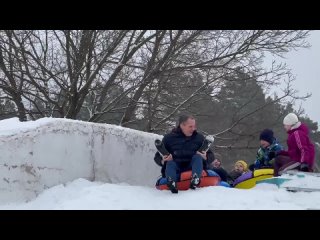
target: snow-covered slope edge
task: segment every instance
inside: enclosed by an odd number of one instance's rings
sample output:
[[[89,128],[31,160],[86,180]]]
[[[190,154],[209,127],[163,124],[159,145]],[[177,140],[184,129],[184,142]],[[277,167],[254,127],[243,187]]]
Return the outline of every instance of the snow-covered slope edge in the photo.
[[[112,125],[91,123],[66,119],[43,118],[33,122],[21,123],[14,119],[0,121],[0,203],[16,200],[33,198],[44,189],[79,178],[84,178],[90,180],[114,183],[125,182],[134,185],[152,186],[160,171],[153,161],[155,150],[153,142],[159,135],[147,133]],[[10,122],[17,121],[13,128],[5,127]]]

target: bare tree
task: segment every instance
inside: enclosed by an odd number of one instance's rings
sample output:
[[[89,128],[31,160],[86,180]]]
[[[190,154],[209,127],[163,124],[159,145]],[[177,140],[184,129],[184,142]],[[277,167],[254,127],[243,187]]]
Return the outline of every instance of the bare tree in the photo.
[[[21,120],[46,116],[80,118],[79,112],[88,112],[84,120],[96,122],[101,121],[109,114],[118,112],[123,115],[116,121],[125,127],[137,121],[137,114],[146,109],[148,118],[143,129],[150,131],[157,131],[171,124],[177,113],[191,109],[192,104],[199,101],[204,97],[203,93],[210,89],[212,99],[217,94],[229,76],[233,76],[239,70],[258,76],[257,80],[267,89],[283,80],[287,70],[285,66],[266,71],[260,66],[265,52],[280,55],[293,49],[307,46],[304,40],[308,33],[307,31],[268,31],[264,30],[238,31],[156,30],[132,30],[108,31],[86,30],[66,31],[1,31],[1,88],[7,98],[13,101],[17,107]],[[188,75],[195,75],[202,80],[194,83],[193,91],[184,96],[177,94],[177,100],[167,103],[164,95],[174,94],[174,90],[179,91],[179,85],[175,79]],[[292,96],[292,90],[287,96]]]
[[[104,31],[85,30],[81,31],[29,31],[26,33],[19,31],[12,31],[12,40],[11,47],[19,51],[19,55],[15,56],[20,65],[20,70],[24,75],[22,79],[33,87],[24,92],[24,96],[35,104],[35,98],[51,106],[52,111],[57,112],[60,117],[76,118],[76,117],[82,106],[85,98],[90,91],[94,82],[112,56],[116,55],[123,40],[129,31]],[[18,36],[21,34],[27,35],[22,41]],[[46,112],[46,115],[51,113]]]
[[[15,59],[20,56],[19,49],[13,47],[12,40],[13,31],[6,30],[0,33],[0,87],[6,95],[2,98],[6,98],[14,102],[16,106],[18,115],[20,121],[26,121],[27,119],[24,103],[22,98],[23,88],[26,85],[23,79],[24,73],[18,70],[20,63]]]
[[[201,32],[197,37],[190,39],[183,49],[177,55],[171,54],[172,58],[168,59],[166,67],[161,69],[153,80],[167,79],[167,76],[173,73],[181,72],[200,73],[203,80],[193,92],[181,99],[177,99],[177,102],[171,104],[172,111],[161,117],[158,121],[154,121],[154,126],[147,127],[152,131],[155,131],[168,122],[172,122],[178,112],[183,109],[199,95],[203,90],[214,87],[212,91],[217,93],[228,77],[233,75],[240,70],[250,73],[258,78],[256,82],[261,82],[265,88],[279,84],[289,73],[285,66],[278,66],[266,71],[260,65],[265,51],[280,55],[292,49],[298,47],[305,47],[308,45],[303,41],[307,35],[307,31],[210,31],[208,32]],[[167,88],[162,88],[162,91],[170,92],[172,86],[169,79]],[[144,101],[139,101],[139,97],[136,97],[131,101],[136,103],[141,102],[145,105],[149,105]],[[284,96],[293,96],[293,91],[291,88],[289,92],[285,93]],[[159,113],[158,118],[161,113],[162,106],[158,105],[159,109],[154,111]],[[158,87],[162,84],[155,84],[150,81],[146,84],[153,84]],[[140,92],[135,96],[144,96]],[[137,107],[137,104],[132,105]]]

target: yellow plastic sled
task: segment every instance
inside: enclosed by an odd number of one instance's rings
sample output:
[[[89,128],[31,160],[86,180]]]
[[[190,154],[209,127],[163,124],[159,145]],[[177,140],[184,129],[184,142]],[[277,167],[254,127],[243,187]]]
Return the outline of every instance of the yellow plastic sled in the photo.
[[[249,189],[254,187],[255,186],[257,181],[269,178],[272,178],[274,173],[274,169],[270,169],[268,168],[266,169],[261,169],[255,170],[252,172],[250,171],[242,175],[234,181],[234,186],[235,188],[244,189]]]

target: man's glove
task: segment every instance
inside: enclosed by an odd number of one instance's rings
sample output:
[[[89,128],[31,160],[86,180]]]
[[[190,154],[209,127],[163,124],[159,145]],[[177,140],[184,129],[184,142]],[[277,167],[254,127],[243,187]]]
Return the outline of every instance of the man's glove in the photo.
[[[162,167],[163,166],[162,161],[163,158],[162,157],[159,153],[158,151],[157,151],[154,157],[154,160],[156,164]]]
[[[300,166],[300,171],[307,172],[309,171],[309,167],[308,164],[304,163],[303,162]]]

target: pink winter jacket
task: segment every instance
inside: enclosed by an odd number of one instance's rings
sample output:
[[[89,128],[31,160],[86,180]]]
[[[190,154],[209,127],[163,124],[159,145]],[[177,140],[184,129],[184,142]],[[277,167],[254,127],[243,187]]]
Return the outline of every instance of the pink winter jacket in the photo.
[[[286,151],[282,150],[279,154],[280,155],[284,155],[289,156],[292,160],[303,163],[307,163],[312,169],[314,165],[315,151],[314,146],[311,142],[308,136],[309,132],[309,131],[308,127],[304,124],[302,123],[298,128],[289,130],[288,133],[287,146],[288,144],[288,151]]]

